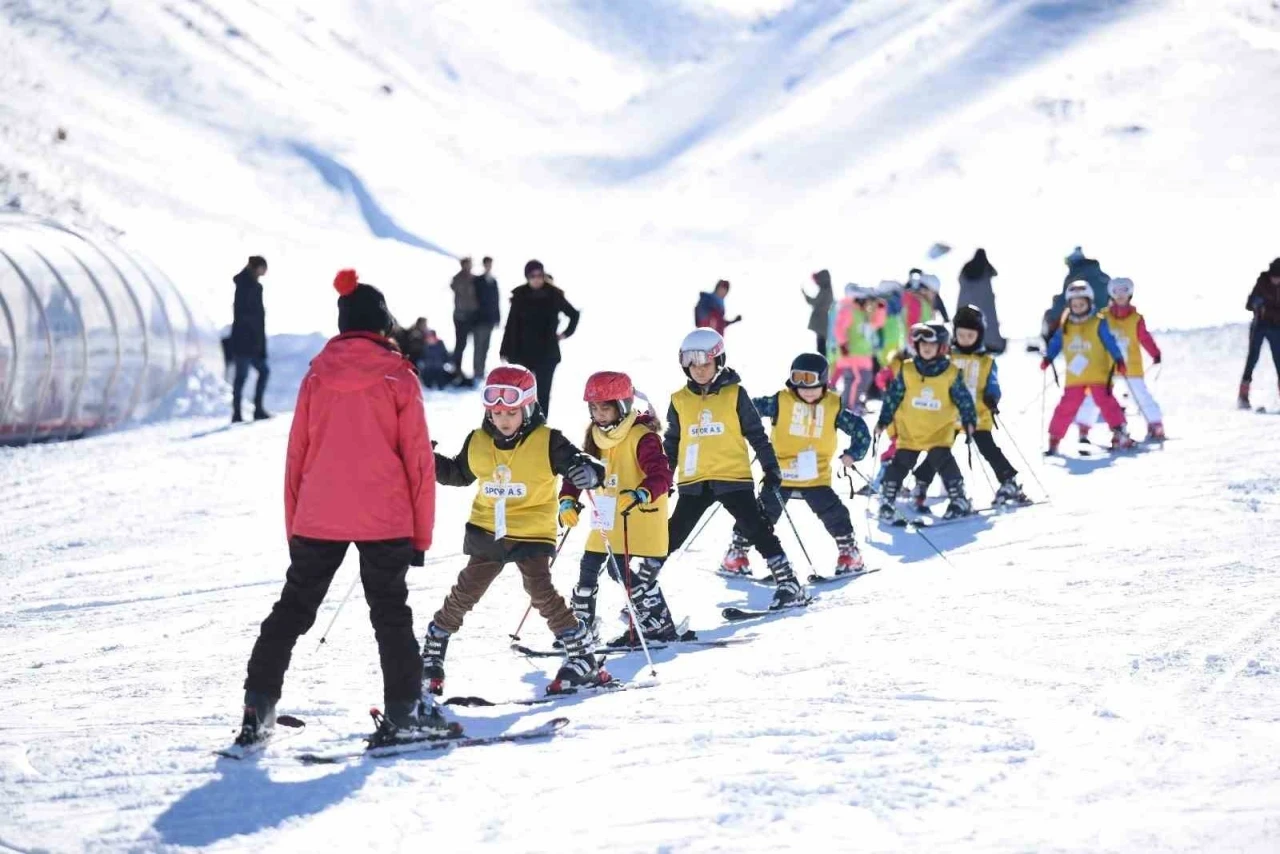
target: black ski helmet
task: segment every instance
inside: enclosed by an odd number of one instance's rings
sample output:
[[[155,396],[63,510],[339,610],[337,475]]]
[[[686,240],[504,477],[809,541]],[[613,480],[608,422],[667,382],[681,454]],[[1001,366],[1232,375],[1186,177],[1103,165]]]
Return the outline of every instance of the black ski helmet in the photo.
[[[791,364],[790,371],[786,384],[788,388],[794,390],[798,388],[827,388],[829,377],[829,364],[827,358],[817,353],[804,353],[797,356]],[[817,375],[817,382],[796,382],[797,373],[805,373]]]
[[[978,332],[978,337],[973,349],[981,346],[985,338],[986,329],[985,316],[980,308],[971,304],[967,304],[958,308],[953,319],[953,325],[955,329],[969,329]],[[957,350],[960,346],[956,344]]]

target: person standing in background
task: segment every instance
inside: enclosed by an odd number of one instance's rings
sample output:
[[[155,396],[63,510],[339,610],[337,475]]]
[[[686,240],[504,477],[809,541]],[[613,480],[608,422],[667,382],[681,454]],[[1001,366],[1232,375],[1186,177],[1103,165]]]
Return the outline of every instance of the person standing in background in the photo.
[[[495,278],[492,273],[493,257],[485,256],[482,261],[483,273],[475,278],[477,305],[477,313],[473,331],[474,339],[473,377],[486,377],[486,365],[493,329],[501,323],[499,288]]]
[[[578,327],[580,312],[568,302],[563,291],[548,281],[543,264],[535,259],[526,263],[524,271],[526,283],[514,289],[499,354],[506,362],[525,366],[535,375],[538,401],[544,414],[548,413],[554,371],[561,360],[560,341],[572,336]],[[560,332],[559,325],[561,314],[568,318],[568,325]]]
[[[711,328],[722,336],[729,325],[736,324],[742,320],[741,314],[731,320],[726,318],[725,298],[730,289],[730,284],[728,280],[720,279],[712,292],[701,292],[695,308],[695,328]]]
[[[476,327],[478,315],[478,304],[476,278],[472,272],[472,260],[469,256],[460,259],[460,268],[451,281],[451,288],[454,294],[455,304],[453,319],[455,328],[455,348],[453,354],[457,385],[472,386],[476,380],[466,378],[463,370],[462,361],[466,349],[468,337],[473,335]]]
[[[1253,371],[1260,357],[1264,339],[1269,345],[1276,370],[1280,375],[1280,257],[1271,262],[1268,270],[1260,273],[1246,303],[1246,308],[1253,313],[1246,365],[1239,390],[1238,405],[1240,409],[1251,409],[1249,397]]]
[[[1008,345],[1000,331],[994,296],[993,280],[998,274],[995,268],[991,265],[984,248],[978,248],[971,260],[962,267],[958,280],[960,288],[957,303],[957,316],[961,308],[972,305],[979,309],[984,320],[985,336],[983,343],[986,352],[996,355],[1003,353]]]
[[[811,307],[811,314],[808,327],[816,336],[816,352],[827,354],[827,336],[831,320],[831,311],[834,301],[831,277],[828,270],[823,269],[811,275],[818,289],[817,293],[811,297],[802,291],[807,302]]]
[[[242,423],[241,402],[249,368],[253,368],[257,375],[254,399],[254,421],[270,418],[264,407],[264,396],[270,372],[267,363],[267,344],[265,330],[265,311],[261,278],[267,273],[268,265],[263,256],[250,256],[245,268],[232,279],[235,285],[232,329],[226,350],[234,363],[232,411],[232,423]]]

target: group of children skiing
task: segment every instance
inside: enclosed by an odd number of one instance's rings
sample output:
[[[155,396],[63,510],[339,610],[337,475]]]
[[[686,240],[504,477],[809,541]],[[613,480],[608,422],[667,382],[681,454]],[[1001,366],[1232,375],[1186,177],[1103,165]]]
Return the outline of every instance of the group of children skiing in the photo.
[[[848,508],[832,488],[832,462],[851,468],[874,444],[866,423],[831,387],[831,360],[816,352],[796,356],[779,391],[752,399],[727,361],[724,338],[711,328],[694,329],[681,342],[678,361],[687,381],[672,394],[664,424],[624,373],[604,370],[589,377],[583,397],[589,418],[582,449],[544,422],[533,372],[516,364],[491,370],[481,391],[484,416],[454,456],[429,451],[419,385],[386,340],[391,321],[380,292],[343,270],[337,282],[340,332],[314,361],[301,389],[288,450],[286,518],[292,561],[283,593],[263,627],[250,659],[240,743],[251,746],[271,732],[289,658],[298,636],[307,631],[350,542],[356,542],[383,670],[385,710],[370,745],[449,736],[449,728],[432,698],[442,692],[449,641],[507,563],[516,564],[531,602],[552,629],[565,660],[546,692],[569,693],[611,682],[595,653],[600,649],[596,603],[602,570],[625,587],[630,625],[603,648],[626,650],[640,641],[684,641],[659,583],[660,572],[715,504],[734,518],[733,538],[719,569],[732,576],[751,576],[748,548],[764,557],[774,589],[770,611],[803,606],[809,598],[774,530],[789,500],[803,498],[836,542],[836,576],[865,572]],[[1015,471],[992,437],[1001,392],[994,358],[983,350],[983,313],[969,305],[957,312],[953,332],[940,322],[916,322],[909,330],[910,351],[895,359],[874,433],[892,435],[883,474],[881,520],[901,519],[894,502],[914,464],[918,505],[935,474],[941,476],[950,500],[944,517],[957,518],[973,510],[951,447],[959,433],[976,444],[1001,480],[994,501],[1026,503]],[[1096,315],[1076,292],[1069,293],[1069,315],[1045,358],[1069,352],[1067,389],[1050,433],[1060,439],[1086,392],[1121,436],[1124,415],[1107,388],[1105,352],[1125,375],[1128,338],[1155,347],[1129,300],[1133,287],[1115,282],[1111,315]],[[420,653],[414,644],[404,574],[430,544],[436,484],[475,488],[462,548],[469,560],[426,629]],[[591,523],[577,583],[566,600],[550,580],[559,524],[566,534],[586,517]],[[752,455],[764,473],[757,494]],[[840,450],[840,431],[851,438]]]

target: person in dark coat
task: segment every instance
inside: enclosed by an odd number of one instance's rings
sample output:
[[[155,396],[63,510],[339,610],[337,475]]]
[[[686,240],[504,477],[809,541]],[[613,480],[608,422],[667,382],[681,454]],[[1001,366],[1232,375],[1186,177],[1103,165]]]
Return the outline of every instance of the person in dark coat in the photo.
[[[435,330],[427,328],[421,357],[418,366],[422,383],[428,388],[435,389],[445,389],[449,384],[451,379],[446,368],[450,355],[447,345],[439,338]]]
[[[725,298],[730,290],[730,284],[728,280],[720,279],[712,292],[701,292],[698,301],[695,306],[694,323],[696,328],[710,328],[723,336],[728,326],[738,323],[742,320],[741,314],[731,319],[727,318],[725,302]]]
[[[460,268],[451,281],[451,289],[454,293],[455,303],[453,318],[455,329],[455,345],[453,357],[458,385],[474,385],[475,379],[466,378],[462,365],[468,338],[473,335],[476,325],[478,313],[476,278],[472,272],[472,258],[465,257],[460,260]]]
[[[245,268],[232,279],[235,285],[232,329],[227,348],[234,366],[232,413],[232,423],[244,421],[241,412],[242,397],[250,366],[257,374],[254,398],[254,421],[271,417],[264,408],[263,401],[269,376],[265,327],[265,312],[261,279],[267,272],[268,266],[264,257],[251,255]]]
[[[473,377],[486,377],[486,365],[492,332],[501,322],[500,298],[498,285],[492,273],[493,263],[492,257],[487,256],[482,259],[483,273],[474,279],[477,299],[477,314],[473,329],[474,345],[473,368]]]
[[[824,269],[812,274],[812,278],[818,289],[816,294],[811,297],[804,292],[805,301],[811,306],[811,314],[808,327],[815,335],[817,344],[816,352],[823,354],[827,353],[827,336],[830,325],[831,308],[834,300],[830,274],[828,270]]]
[[[525,266],[526,284],[519,286],[512,292],[508,316],[499,353],[506,362],[524,365],[535,375],[539,402],[545,415],[549,411],[549,403],[554,372],[561,359],[559,342],[573,335],[579,323],[579,311],[568,302],[563,291],[548,282],[542,262],[531,260]],[[558,331],[561,314],[569,319],[564,331]]]
[[[971,260],[962,267],[958,280],[960,288],[957,304],[957,313],[961,307],[972,305],[981,310],[985,323],[985,333],[984,344],[987,352],[995,354],[1004,353],[1007,343],[1000,332],[992,281],[998,274],[997,270],[991,265],[984,248],[978,248]]]
[[[1249,397],[1253,371],[1260,357],[1263,341],[1268,343],[1276,370],[1280,375],[1280,258],[1273,260],[1268,269],[1259,275],[1246,303],[1246,309],[1253,313],[1247,359],[1240,387],[1238,405],[1243,409],[1251,408]]]
[[[1073,282],[1083,281],[1089,284],[1094,293],[1094,305],[1100,309],[1108,304],[1110,299],[1108,287],[1111,277],[1102,270],[1098,261],[1086,257],[1081,247],[1077,245],[1064,261],[1068,268],[1061,290],[1053,299],[1050,307],[1045,313],[1042,320],[1042,336],[1046,346],[1057,330],[1067,306],[1065,295],[1067,287]]]

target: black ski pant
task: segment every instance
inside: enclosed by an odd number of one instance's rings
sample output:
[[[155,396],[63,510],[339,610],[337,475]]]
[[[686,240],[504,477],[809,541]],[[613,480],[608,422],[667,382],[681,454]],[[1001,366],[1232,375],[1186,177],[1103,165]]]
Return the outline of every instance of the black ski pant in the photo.
[[[973,439],[979,451],[992,468],[998,483],[1002,484],[1017,475],[1017,471],[996,443],[992,431],[981,430],[975,431]],[[928,486],[936,475],[930,459],[926,458],[915,470],[914,475],[917,482]]]
[[[669,521],[669,553],[674,553],[683,545],[705,512],[718,501],[735,521],[735,528],[740,528],[746,538],[767,561],[779,557],[785,558],[784,551],[771,523],[765,517],[757,501],[753,489],[749,487],[717,494],[709,481],[696,487],[681,489],[675,508]]]
[[[475,334],[477,326],[474,314],[461,314],[455,312],[453,319],[455,332],[455,346],[452,356],[456,376],[460,378],[466,376],[463,367],[463,360],[467,346],[468,338]],[[482,383],[485,377],[477,375],[473,372],[473,378],[478,383]]]
[[[1246,365],[1242,379],[1243,383],[1251,383],[1254,370],[1260,358],[1264,340],[1268,343],[1277,373],[1280,373],[1280,325],[1258,322],[1251,325]]]
[[[926,451],[926,464],[930,465],[932,471],[939,472],[950,493],[956,486],[963,490],[963,476],[950,447],[936,447]],[[891,487],[894,493],[901,489],[902,483],[922,452],[899,448],[887,466],[883,480],[886,490]]]
[[[251,366],[257,375],[254,397],[255,411],[259,412],[263,410],[263,402],[268,380],[270,373],[265,356],[247,356],[237,355],[234,359],[233,398],[233,414],[240,415],[243,391],[247,381],[248,373]]]
[[[537,387],[537,393],[538,401],[545,417],[549,412],[549,406],[553,379],[558,363],[554,362],[525,365],[535,376]]]
[[[245,689],[280,698],[283,681],[296,640],[311,628],[334,575],[342,563],[350,543],[293,536],[289,544],[291,563],[281,595],[263,624],[249,660]],[[384,687],[384,701],[415,700],[421,695],[422,662],[414,632],[405,576],[414,553],[410,539],[356,542],[360,557],[360,575],[380,656]]]
[[[802,498],[833,538],[848,536],[853,533],[852,522],[848,508],[830,486],[786,488],[779,490],[784,501],[790,501],[794,498]],[[765,520],[775,527],[782,515],[783,507],[776,492],[767,489],[761,493],[760,504]],[[740,525],[735,525],[734,536],[743,540],[750,539]]]

